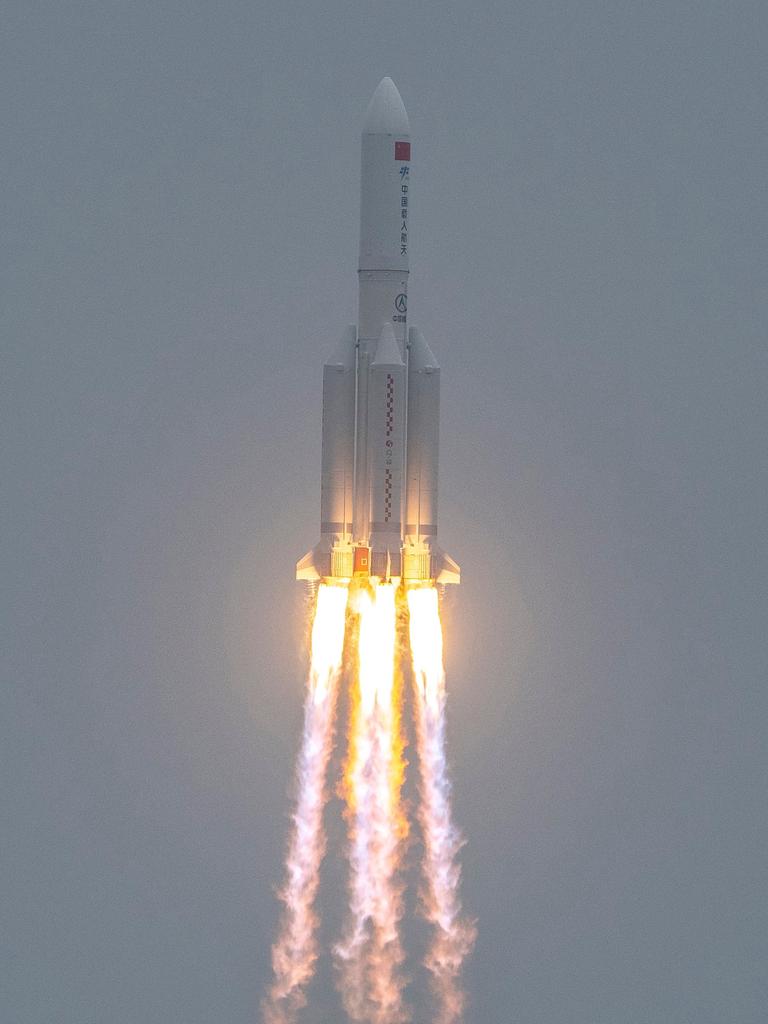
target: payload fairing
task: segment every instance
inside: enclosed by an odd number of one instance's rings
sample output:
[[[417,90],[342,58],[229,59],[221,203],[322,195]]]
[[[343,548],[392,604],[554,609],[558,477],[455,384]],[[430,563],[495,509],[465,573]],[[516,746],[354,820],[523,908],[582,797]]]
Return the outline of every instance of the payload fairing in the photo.
[[[363,128],[362,139],[358,325],[350,325],[323,371],[321,494],[321,535],[319,543],[297,563],[296,576],[303,580],[363,577],[459,583],[459,566],[437,546],[437,519],[440,370],[421,332],[407,326],[407,304],[411,147],[409,121],[400,94],[390,78],[383,78],[371,99]]]

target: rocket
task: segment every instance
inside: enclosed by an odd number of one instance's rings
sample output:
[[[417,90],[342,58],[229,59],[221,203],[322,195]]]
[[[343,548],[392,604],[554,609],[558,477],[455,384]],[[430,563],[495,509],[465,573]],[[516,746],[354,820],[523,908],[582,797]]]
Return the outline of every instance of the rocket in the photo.
[[[411,145],[408,115],[393,80],[383,78],[369,103],[362,133],[358,324],[349,326],[323,369],[320,541],[296,565],[297,580],[349,580],[358,577],[446,583],[460,582],[460,567],[437,546],[437,526],[440,369],[420,330],[407,324],[411,190]]]

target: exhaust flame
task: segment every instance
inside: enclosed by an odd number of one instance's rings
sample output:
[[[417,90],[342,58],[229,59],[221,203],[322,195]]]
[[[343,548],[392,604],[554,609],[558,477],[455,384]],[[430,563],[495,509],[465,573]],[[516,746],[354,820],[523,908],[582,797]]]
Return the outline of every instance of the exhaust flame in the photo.
[[[374,588],[357,591],[355,610],[359,613],[358,674],[352,693],[348,758],[345,766],[344,789],[349,827],[350,909],[344,937],[336,948],[342,998],[347,1013],[355,1021],[369,1021],[373,1024],[398,1024],[408,1018],[403,1005],[403,982],[400,972],[403,955],[399,934],[399,921],[401,914],[401,887],[398,877],[401,842],[407,829],[399,803],[404,769],[400,725],[401,690],[396,664],[396,606],[394,585],[382,583]]]
[[[347,599],[355,616],[356,664],[348,666],[351,680],[348,749],[342,783],[349,839],[349,908],[342,937],[334,950],[343,1005],[351,1021],[369,1024],[405,1024],[411,1014],[404,1001],[403,954],[400,932],[402,909],[401,851],[408,829],[400,799],[405,767],[401,724],[402,690],[398,643],[398,593],[393,583],[373,582],[352,587],[320,585],[313,621],[311,663],[305,704],[302,743],[297,769],[298,793],[288,845],[286,879],[279,895],[284,904],[279,934],[272,951],[274,979],[263,1005],[265,1024],[295,1024],[317,961],[315,901],[325,844],[322,823],[326,795],[325,780],[332,747],[334,718],[344,650]],[[407,598],[419,772],[419,818],[424,846],[421,912],[433,928],[424,962],[430,976],[435,1024],[460,1024],[466,1004],[460,972],[475,939],[475,925],[463,915],[459,894],[460,872],[458,854],[463,841],[452,820],[445,751],[446,692],[437,589],[427,584],[398,591]]]
[[[414,682],[418,755],[420,763],[420,786],[421,804],[419,815],[424,843],[422,909],[425,917],[433,926],[433,936],[425,959],[437,1003],[435,1024],[459,1024],[466,999],[460,983],[461,966],[473,945],[476,932],[474,924],[463,917],[459,894],[460,869],[456,858],[463,841],[452,820],[445,751],[445,678],[443,666],[442,634],[436,588],[427,587],[408,590],[410,640]]]
[[[313,907],[319,881],[319,871],[325,848],[322,819],[326,799],[325,778],[332,746],[334,713],[343,652],[346,607],[348,593],[346,587],[320,585],[312,628],[310,673],[305,701],[302,741],[297,768],[298,796],[293,816],[286,863],[286,879],[279,894],[284,906],[278,937],[272,949],[274,980],[263,1007],[266,1024],[293,1024],[300,1008],[306,1003],[305,988],[312,976],[317,955],[316,944],[317,919]]]

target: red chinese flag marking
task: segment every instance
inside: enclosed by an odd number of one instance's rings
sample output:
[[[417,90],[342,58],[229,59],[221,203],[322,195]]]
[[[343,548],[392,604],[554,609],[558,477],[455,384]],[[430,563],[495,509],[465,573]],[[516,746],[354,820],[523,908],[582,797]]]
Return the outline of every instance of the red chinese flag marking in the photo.
[[[399,161],[410,161],[410,142],[400,141],[395,141],[395,159]]]

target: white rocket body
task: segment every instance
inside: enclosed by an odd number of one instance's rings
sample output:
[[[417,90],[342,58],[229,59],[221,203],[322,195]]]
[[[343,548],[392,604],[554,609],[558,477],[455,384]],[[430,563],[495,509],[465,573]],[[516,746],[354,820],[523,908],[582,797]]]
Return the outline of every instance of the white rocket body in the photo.
[[[437,481],[439,418],[439,367],[419,331],[407,329],[410,174],[410,138],[407,114],[395,84],[387,77],[379,85],[369,105],[362,136],[358,325],[349,327],[323,372],[323,397],[320,542],[297,565],[297,578],[305,580],[362,576],[459,583],[459,567],[437,547]]]

